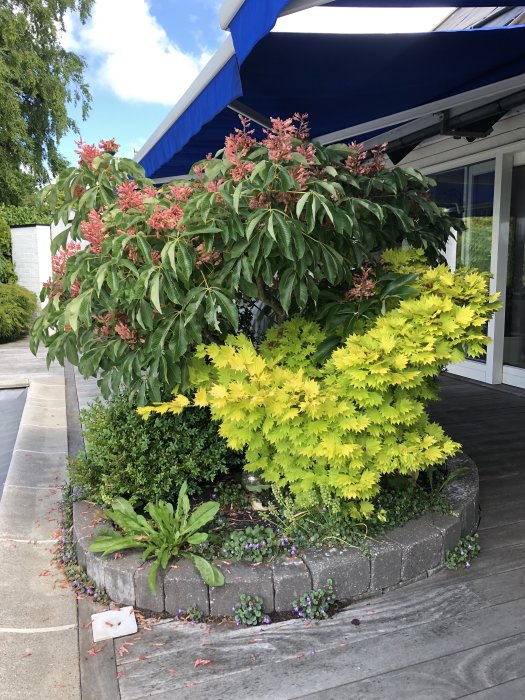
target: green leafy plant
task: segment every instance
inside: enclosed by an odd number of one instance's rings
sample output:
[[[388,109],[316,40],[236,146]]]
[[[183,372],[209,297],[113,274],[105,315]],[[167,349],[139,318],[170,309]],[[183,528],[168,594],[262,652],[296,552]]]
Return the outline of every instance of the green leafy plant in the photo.
[[[218,501],[222,509],[232,511],[245,508],[250,505],[250,497],[239,482],[221,481],[215,487],[213,491],[213,498],[217,498]]]
[[[175,616],[176,621],[177,620],[194,623],[200,623],[204,621],[204,614],[195,603],[186,610],[180,608]]]
[[[84,376],[97,375],[105,398],[123,381],[142,403],[161,400],[163,390],[188,387],[188,364],[198,343],[222,342],[228,333],[239,329],[239,309],[251,308],[257,301],[259,323],[277,324],[297,314],[314,319],[329,332],[326,349],[340,345],[346,334],[369,324],[379,315],[412,294],[411,274],[383,268],[379,259],[380,250],[406,241],[423,249],[429,262],[439,261],[454,220],[427,197],[433,181],[413,169],[385,168],[379,151],[368,162],[357,145],[309,143],[304,118],[272,120],[272,129],[262,141],[256,141],[245,119],[215,157],[195,164],[191,178],[155,188],[135,162],[114,156],[114,144],[82,145],[78,167],[65,170],[45,193],[46,202],[67,228],[54,239],[54,248],[65,247],[68,238],[90,244],[71,257],[54,282],[60,282],[61,294],[45,289],[41,297],[53,298],[33,328],[32,350],[45,343],[49,360],[64,361],[68,351]],[[258,335],[244,312],[241,323],[253,339]],[[75,211],[75,219],[68,224],[69,211]]]
[[[10,226],[26,226],[38,224],[45,225],[49,225],[52,220],[52,213],[50,209],[40,204],[11,205],[0,203],[0,218],[4,220]]]
[[[0,284],[0,343],[13,341],[19,338],[29,330],[33,316],[36,312],[37,304],[35,295],[31,292],[20,286],[13,283],[7,284]]]
[[[294,613],[299,617],[306,620],[316,620],[329,618],[329,610],[335,601],[335,599],[332,579],[327,579],[326,587],[313,590],[300,596],[300,598],[292,602],[292,608]]]
[[[100,603],[108,603],[109,601],[105,591],[97,586],[95,582],[89,577],[84,569],[79,565],[76,553],[73,531],[73,503],[77,497],[71,483],[65,483],[62,492],[62,501],[60,505],[60,520],[59,533],[53,553],[53,557],[56,564],[63,572],[66,578],[70,583],[73,591],[78,595],[85,595]]]
[[[238,560],[245,560],[255,562],[261,562],[264,557],[268,557],[275,553],[277,549],[279,539],[276,533],[272,528],[259,525],[255,525],[242,530],[235,530],[231,532],[228,538],[224,543],[221,549],[221,556]]]
[[[122,530],[123,534],[116,531],[110,531],[95,538],[90,547],[91,551],[106,555],[126,549],[140,548],[144,550],[142,557],[144,560],[151,556],[156,558],[148,576],[149,587],[155,594],[156,586],[156,573],[160,566],[165,569],[172,557],[181,556],[192,561],[203,579],[209,586],[222,586],[225,578],[220,570],[202,557],[192,552],[190,548],[207,541],[208,534],[200,530],[215,517],[219,508],[217,503],[207,502],[200,505],[194,512],[190,514],[190,503],[187,494],[187,486],[185,482],[180,489],[175,512],[171,503],[160,501],[156,504],[148,503],[145,509],[150,516],[149,520],[136,512],[129,502],[122,498],[115,499],[112,509],[105,514]]]
[[[191,384],[196,390],[193,398],[177,395],[172,401],[138,409],[142,415],[168,411],[180,414],[188,405],[210,406],[213,418],[221,422],[221,433],[233,449],[245,449],[247,470],[258,472],[265,482],[288,488],[301,509],[322,503],[321,492],[353,503],[349,514],[355,519],[367,519],[374,511],[373,498],[380,493],[382,476],[392,474],[415,475],[436,464],[442,464],[459,449],[459,445],[445,435],[442,427],[430,421],[424,405],[437,395],[435,379],[444,365],[462,360],[467,350],[470,355],[482,354],[487,342],[484,325],[498,307],[497,297],[488,295],[486,275],[463,269],[453,273],[444,265],[429,269],[420,250],[383,251],[385,262],[402,272],[416,275],[411,285],[417,293],[377,318],[364,332],[350,335],[329,359],[317,365],[312,346],[327,334],[316,324],[297,317],[272,330],[257,350],[245,336],[229,337],[225,343],[199,347],[191,366]],[[312,336],[315,340],[308,345],[303,339]]]
[[[251,626],[270,623],[270,617],[264,612],[263,605],[263,599],[259,596],[253,596],[246,594],[241,594],[239,602],[233,607],[234,617],[237,625],[243,624]]]
[[[141,419],[130,400],[129,392],[123,390],[106,403],[96,399],[81,415],[86,452],[78,455],[69,465],[70,477],[76,487],[85,487],[88,498],[109,506],[115,497],[121,496],[130,500],[132,504],[154,502],[160,499],[174,502],[182,485],[186,480],[189,494],[199,493],[204,487],[214,482],[217,477],[241,466],[243,462],[242,454],[230,450],[218,432],[218,424],[211,419],[209,409],[198,408],[178,417],[169,414],[156,416],[147,421]]]
[[[17,279],[12,260],[10,226],[4,218],[0,208],[0,284],[14,283]]]
[[[477,533],[473,535],[468,535],[460,539],[458,543],[454,549],[445,553],[445,566],[449,569],[456,569],[461,567],[470,568],[472,560],[476,558],[479,554],[481,549],[478,540],[478,535]]]

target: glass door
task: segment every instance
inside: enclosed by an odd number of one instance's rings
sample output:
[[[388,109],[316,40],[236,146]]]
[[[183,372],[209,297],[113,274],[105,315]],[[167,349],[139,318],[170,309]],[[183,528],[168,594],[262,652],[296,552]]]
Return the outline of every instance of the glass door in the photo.
[[[462,220],[465,226],[465,230],[455,233],[449,240],[446,251],[447,261],[452,269],[463,266],[475,267],[481,271],[490,273],[493,227],[493,216],[495,173],[495,162],[492,160],[431,175],[437,182],[432,194],[435,202],[450,214]],[[458,372],[475,379],[485,380],[486,354],[477,358],[468,358],[467,362],[456,366]]]
[[[525,377],[525,164],[513,168],[509,237],[509,248],[506,292],[505,315],[505,333],[503,351],[503,363],[511,367],[522,369]]]

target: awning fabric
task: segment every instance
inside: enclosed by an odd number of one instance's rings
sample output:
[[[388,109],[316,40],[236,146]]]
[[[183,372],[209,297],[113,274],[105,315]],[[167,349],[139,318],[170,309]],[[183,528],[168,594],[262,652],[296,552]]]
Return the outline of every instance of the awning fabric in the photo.
[[[186,174],[193,163],[223,146],[225,136],[239,125],[237,115],[227,106],[236,100],[266,117],[288,117],[295,112],[308,113],[313,138],[467,91],[525,73],[525,26],[426,33],[422,34],[356,35],[266,33],[249,48],[249,43],[235,46],[235,55],[230,58],[176,120],[156,141],[140,161],[149,177],[160,178]],[[285,0],[250,4],[266,14],[262,25],[269,27],[278,5],[286,5]],[[244,24],[243,37],[250,35]],[[237,14],[250,5],[246,1]]]
[[[281,13],[290,4],[290,0],[245,0],[232,19],[229,26],[238,59],[241,64],[256,43],[272,29]],[[458,2],[454,3],[450,0],[423,0],[411,2],[407,0],[374,0],[368,3],[360,0],[335,0],[328,3],[323,3],[322,7],[448,7],[468,7],[472,6],[472,2]],[[487,2],[478,2],[476,6],[481,7],[493,7],[493,3]]]

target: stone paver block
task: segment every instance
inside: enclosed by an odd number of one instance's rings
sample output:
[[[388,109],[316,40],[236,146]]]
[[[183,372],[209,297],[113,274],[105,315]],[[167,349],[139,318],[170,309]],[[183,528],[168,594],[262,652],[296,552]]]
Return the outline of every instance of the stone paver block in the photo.
[[[104,510],[102,507],[82,501],[78,501],[73,504],[73,534],[76,540],[85,539],[91,540],[95,536],[99,534],[104,528],[110,528],[110,524],[103,519]]]
[[[476,468],[475,462],[467,455],[464,453],[459,453],[454,456],[447,459],[447,472],[450,474],[459,469],[465,468],[474,469]]]
[[[83,548],[79,557],[80,546],[82,546],[82,540],[77,545],[76,549],[77,553],[77,558],[80,564],[84,566],[89,577],[95,582],[98,587],[103,588],[105,587],[105,573],[104,566],[105,562],[104,558],[101,554],[91,552],[88,548]]]
[[[216,566],[223,571],[225,579],[225,585],[221,587],[210,587],[210,611],[213,616],[232,615],[232,610],[239,601],[241,593],[259,596],[263,599],[264,612],[272,612],[274,604],[274,594],[271,568],[265,564],[254,565],[247,562],[233,562],[229,564],[215,561]]]
[[[477,527],[479,516],[479,479],[477,469],[473,468],[471,471],[452,481],[443,489],[442,494],[451,505],[454,514],[460,518],[461,522],[461,535],[464,536],[474,531]],[[463,461],[458,463],[455,469],[473,464],[469,458],[465,457]]]
[[[102,519],[103,510],[101,507],[90,504],[84,501],[78,501],[73,504],[73,537],[78,563],[87,570],[89,557],[88,554],[89,548],[94,538],[111,525]],[[90,568],[101,578],[99,579],[88,571],[88,573],[100,586],[104,585],[102,578],[103,574],[101,566],[97,561],[93,561],[94,553],[90,561]]]
[[[134,551],[130,551],[118,559],[114,559],[114,555],[109,555],[103,559],[103,568],[104,584],[107,594],[114,602],[125,605],[135,605],[135,599],[136,597],[134,575],[138,567],[142,565],[142,561],[139,553]]]
[[[424,580],[428,578],[428,573],[429,572],[425,571],[412,578],[402,581],[395,585],[387,588],[383,589],[383,592],[386,593],[396,590],[400,588],[405,587]]]
[[[272,563],[274,591],[274,608],[276,612],[288,611],[292,609],[292,602],[312,589],[312,579],[309,571],[302,559],[295,557],[280,557]]]
[[[165,609],[169,614],[176,615],[180,609],[187,611],[192,605],[196,605],[205,615],[209,615],[209,596],[208,587],[203,581],[194,565],[191,561],[184,559],[178,559],[168,566],[165,574],[164,581]]]
[[[430,523],[441,532],[443,539],[443,553],[442,560],[443,562],[445,551],[453,550],[461,536],[461,520],[456,516],[437,513],[432,513],[427,516]]]
[[[366,592],[370,586],[370,560],[363,555],[358,549],[348,548],[330,548],[332,549],[307,551],[303,553],[303,558],[312,576],[313,589],[323,588],[328,578],[333,580],[335,595],[341,601]]]
[[[398,544],[385,539],[381,539],[371,543],[369,547],[371,558],[370,562],[371,566],[371,573],[370,590],[379,592],[383,589],[394,585],[400,581],[401,573],[402,549]]]
[[[410,522],[402,527],[395,529],[388,533],[387,539],[398,544],[402,548],[401,580],[406,581],[415,577],[424,572],[435,567],[440,563],[442,554],[442,536],[440,531],[432,525],[423,517]]]
[[[135,607],[154,612],[162,612],[165,610],[164,581],[165,572],[161,567],[157,570],[156,577],[156,590],[153,594],[149,587],[148,580],[148,576],[155,561],[150,560],[140,564],[134,574],[135,594]]]

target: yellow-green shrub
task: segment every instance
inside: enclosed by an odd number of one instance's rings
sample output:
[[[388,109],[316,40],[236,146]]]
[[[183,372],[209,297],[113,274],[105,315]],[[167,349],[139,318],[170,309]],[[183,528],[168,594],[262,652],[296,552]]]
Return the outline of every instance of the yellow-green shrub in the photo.
[[[497,307],[496,297],[488,297],[486,276],[474,270],[460,270],[453,274],[445,265],[427,269],[417,251],[389,251],[383,257],[397,269],[419,273],[414,285],[418,294],[377,319],[364,334],[350,336],[320,368],[313,363],[314,348],[326,337],[317,325],[297,317],[272,330],[258,352],[245,336],[229,337],[224,345],[201,346],[193,365],[192,380],[195,387],[194,406],[210,405],[213,418],[221,422],[221,433],[233,449],[246,448],[247,469],[258,471],[266,481],[288,487],[299,503],[307,505],[326,492],[355,502],[354,514],[365,517],[373,510],[369,501],[379,491],[381,475],[396,472],[407,475],[443,462],[460,447],[445,435],[441,427],[429,421],[424,405],[436,394],[433,379],[445,365],[482,353],[486,344],[484,325]],[[153,411],[178,413],[191,402],[180,394],[173,401],[138,410],[145,415]]]

